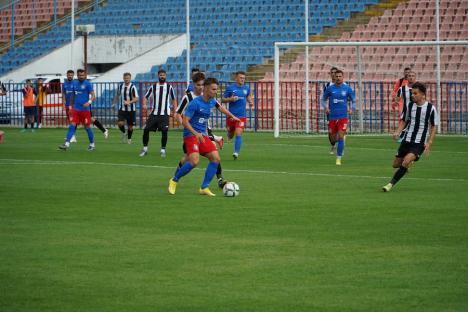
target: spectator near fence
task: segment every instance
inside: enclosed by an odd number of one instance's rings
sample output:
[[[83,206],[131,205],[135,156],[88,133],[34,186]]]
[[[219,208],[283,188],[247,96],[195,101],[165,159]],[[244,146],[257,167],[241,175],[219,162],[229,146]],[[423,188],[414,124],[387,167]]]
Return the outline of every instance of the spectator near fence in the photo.
[[[0,82],[0,96],[3,96],[7,94],[7,90],[5,86],[2,82],[1,80]]]
[[[31,131],[34,132],[34,125],[36,113],[36,91],[33,87],[30,78],[26,82],[25,86],[22,90],[23,97],[24,115],[25,115],[24,122],[24,129],[21,130],[21,132],[26,132],[28,123],[29,123],[31,127]]]
[[[37,124],[37,128],[41,128],[42,126],[43,112],[43,107],[45,103],[46,105],[46,99],[48,91],[48,86],[44,85],[43,80],[42,78],[38,78],[36,84],[35,93],[36,91],[37,97],[36,101],[37,105],[37,117],[38,115]]]

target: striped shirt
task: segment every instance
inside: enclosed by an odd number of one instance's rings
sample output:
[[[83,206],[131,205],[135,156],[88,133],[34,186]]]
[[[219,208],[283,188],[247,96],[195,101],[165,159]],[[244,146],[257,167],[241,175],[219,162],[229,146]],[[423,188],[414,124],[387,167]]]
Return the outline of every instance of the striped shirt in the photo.
[[[176,113],[179,114],[183,114],[185,110],[189,103],[193,100],[195,96],[193,92],[186,91],[186,95],[182,98],[181,102],[177,109]]]
[[[403,106],[406,106],[411,100],[411,90],[412,88],[408,85],[406,85],[399,88],[397,93],[397,97],[401,98],[403,101]]]
[[[323,91],[324,93],[329,86],[335,84],[332,82],[328,82],[324,85],[323,89]]]
[[[133,103],[129,105],[125,105],[124,106],[123,101],[131,101],[138,97],[138,93],[137,89],[135,85],[131,83],[129,85],[125,85],[125,83],[123,83],[119,86],[118,90],[118,94],[120,97],[119,110],[122,111],[132,111],[130,112],[136,111],[136,103]]]
[[[152,98],[153,108],[151,114],[154,115],[165,115],[170,116],[171,106],[170,100],[171,101],[175,100],[175,94],[174,90],[172,86],[166,83],[161,84],[157,83],[152,85],[147,91],[144,98],[148,99]]]
[[[430,130],[430,126],[436,126],[439,124],[439,120],[438,115],[434,106],[426,101],[423,105],[419,106],[415,103],[411,101],[403,107],[403,110],[401,116],[401,120],[403,120],[407,123],[406,127],[407,131],[403,139],[406,142],[419,144],[420,143],[425,144],[428,138]]]

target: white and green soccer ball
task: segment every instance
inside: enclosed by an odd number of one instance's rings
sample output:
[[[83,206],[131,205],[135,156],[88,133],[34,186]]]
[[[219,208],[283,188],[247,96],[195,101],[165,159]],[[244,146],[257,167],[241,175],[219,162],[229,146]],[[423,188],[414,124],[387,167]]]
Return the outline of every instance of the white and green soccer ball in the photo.
[[[229,197],[234,197],[239,195],[240,189],[238,184],[234,182],[229,182],[225,184],[223,188],[223,192],[224,196]]]

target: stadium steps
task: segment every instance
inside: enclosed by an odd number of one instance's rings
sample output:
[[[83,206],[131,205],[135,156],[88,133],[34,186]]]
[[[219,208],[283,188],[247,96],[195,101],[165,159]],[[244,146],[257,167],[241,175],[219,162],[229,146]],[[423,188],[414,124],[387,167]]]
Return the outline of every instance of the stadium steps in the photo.
[[[15,49],[21,47],[24,43],[34,41],[38,38],[39,35],[44,34],[52,30],[56,27],[59,27],[63,25],[68,21],[71,20],[71,10],[66,9],[64,15],[57,15],[57,23],[58,24],[54,25],[53,16],[51,16],[51,20],[47,22],[37,22],[37,27],[24,34],[20,36],[15,36]],[[95,1],[88,1],[90,2],[77,3],[78,7],[75,8],[75,19],[79,18],[80,14],[89,12],[94,10],[96,4]],[[10,50],[10,42],[5,42],[7,43],[0,44],[0,56],[6,53]],[[106,5],[106,0],[98,0],[98,5],[102,7]]]
[[[401,3],[407,2],[410,0],[382,0],[378,4],[369,6],[364,12],[352,13],[352,17],[350,19],[338,22],[336,27],[325,27],[323,32],[319,35],[309,36],[309,42],[320,42],[337,40],[345,32],[351,32],[359,25],[364,25],[368,23],[373,16],[382,16],[387,9],[394,9]],[[264,78],[266,73],[274,71],[274,59],[272,58],[267,60],[264,64],[250,67],[246,74],[246,79],[249,81],[257,81]],[[296,60],[297,56],[304,53],[304,48],[292,48],[282,55],[280,57],[280,63],[285,64],[293,62]]]

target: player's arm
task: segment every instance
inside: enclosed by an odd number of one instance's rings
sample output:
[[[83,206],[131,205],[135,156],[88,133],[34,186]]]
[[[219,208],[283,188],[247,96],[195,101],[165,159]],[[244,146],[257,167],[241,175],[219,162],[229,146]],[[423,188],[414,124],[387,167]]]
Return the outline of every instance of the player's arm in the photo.
[[[233,94],[229,87],[228,88],[225,92],[221,99],[221,103],[230,103],[234,102],[238,100],[238,97],[233,95]]]
[[[399,81],[398,79],[393,88],[392,95],[391,93],[392,98],[395,98],[400,87],[401,87],[400,83],[400,79]]]
[[[254,105],[253,97],[251,92],[249,88],[249,93],[246,100],[247,100],[247,104],[248,103],[250,108],[252,108]]]
[[[183,120],[182,113],[183,113],[185,108],[188,103],[188,99],[187,95],[186,95],[182,98],[181,103],[178,107],[175,113],[175,117],[176,121],[180,124],[183,124]]]
[[[232,119],[236,121],[240,121],[240,119],[235,116],[223,106],[218,104],[217,103],[216,107],[218,110]]]
[[[329,109],[328,104],[327,102],[330,95],[329,89],[331,88],[326,88],[324,92],[320,102],[322,109],[324,109],[326,114],[328,115],[330,113]]]
[[[193,128],[190,123],[191,117],[189,117],[185,115],[183,115],[183,118],[182,123],[185,129],[186,129],[194,135],[201,144],[204,141],[203,134],[202,134],[198,132],[194,129]]]
[[[430,122],[431,126],[429,138],[426,143],[424,152],[427,156],[430,152],[432,144],[437,132],[437,126],[439,123],[437,114],[435,110],[433,110],[430,117]]]
[[[151,86],[147,91],[145,95],[142,100],[142,109],[146,110],[147,108],[148,99],[149,99],[152,94],[153,90],[153,86]]]
[[[89,101],[83,105],[83,107],[87,107],[91,106],[91,105],[95,100],[96,99],[95,92],[93,91],[90,92]]]
[[[115,104],[120,96],[121,96],[120,87],[117,92],[112,101],[112,106],[111,106],[113,110],[115,108]]]

